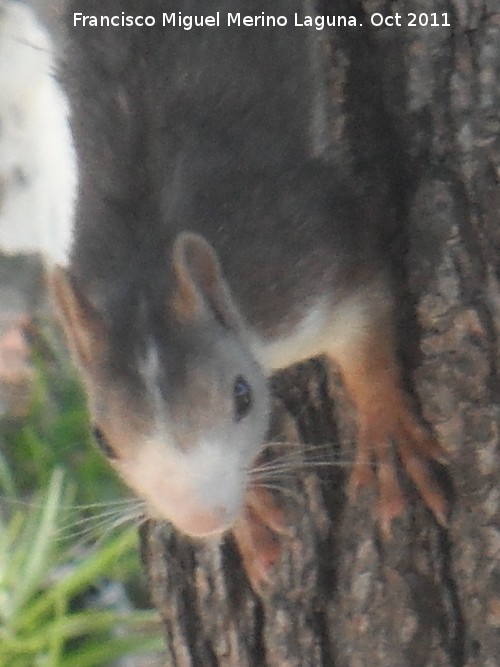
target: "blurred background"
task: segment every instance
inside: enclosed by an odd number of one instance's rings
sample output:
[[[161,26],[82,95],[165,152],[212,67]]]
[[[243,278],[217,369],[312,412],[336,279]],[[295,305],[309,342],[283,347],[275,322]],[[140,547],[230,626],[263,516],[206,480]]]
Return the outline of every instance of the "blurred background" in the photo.
[[[76,169],[69,128],[67,103],[58,81],[57,60],[63,42],[60,24],[63,1],[33,0],[29,6],[17,2],[0,0],[0,664],[4,667],[93,667],[115,666],[130,667],[157,665],[161,642],[155,611],[150,610],[137,550],[137,526],[127,525],[133,503],[91,444],[83,395],[65,350],[46,289],[46,275],[55,263],[64,264],[67,260],[76,187]]]

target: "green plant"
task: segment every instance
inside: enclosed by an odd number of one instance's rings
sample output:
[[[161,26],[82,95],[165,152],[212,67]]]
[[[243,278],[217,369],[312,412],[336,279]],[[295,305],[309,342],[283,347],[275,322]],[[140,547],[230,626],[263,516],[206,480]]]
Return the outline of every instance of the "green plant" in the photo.
[[[99,454],[91,447],[84,398],[66,357],[49,327],[34,341],[34,358],[36,378],[31,409],[23,420],[4,422],[0,431],[0,666],[8,667],[103,667],[123,656],[161,650],[162,645],[156,613],[147,609],[135,609],[129,604],[109,608],[94,604],[95,590],[110,580],[126,584],[141,577],[137,549],[137,530],[133,527],[117,530],[91,547],[85,545],[79,536],[96,526],[92,512],[103,515],[96,525],[100,530],[128,508],[127,500],[114,505],[123,493],[122,487],[109,471]]]
[[[31,493],[32,489],[46,486],[55,467],[62,467],[69,478],[78,481],[75,500],[79,504],[91,504],[97,500],[104,501],[123,497],[124,489],[100,454],[92,445],[84,396],[76,375],[63,346],[52,325],[47,322],[40,322],[33,337],[32,356],[35,372],[30,411],[22,419],[6,420],[2,423],[1,447],[11,472],[11,481],[17,494],[24,495]],[[2,468],[0,464],[0,482],[2,478]]]
[[[147,610],[122,611],[75,607],[74,602],[82,592],[92,587],[97,580],[116,575],[123,579],[136,573],[137,565],[134,553],[137,540],[136,531],[130,528],[115,535],[95,549],[75,560],[71,545],[64,545],[57,539],[59,523],[68,512],[68,492],[61,469],[56,469],[52,474],[47,490],[38,503],[27,511],[23,505],[19,505],[8,520],[0,523],[0,664],[4,667],[99,667],[126,654],[161,649],[155,612]]]

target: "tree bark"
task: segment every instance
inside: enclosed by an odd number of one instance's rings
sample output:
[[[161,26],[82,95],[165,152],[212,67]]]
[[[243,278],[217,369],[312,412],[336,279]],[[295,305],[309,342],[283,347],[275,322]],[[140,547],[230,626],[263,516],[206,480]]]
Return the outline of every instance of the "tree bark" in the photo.
[[[387,3],[377,0],[356,3],[324,1],[321,7],[336,14],[356,15],[363,27],[326,30],[332,122],[331,159],[341,162],[366,184],[360,193],[383,220],[398,287],[402,360],[406,378],[426,422],[451,452],[448,467],[437,472],[450,495],[451,515],[448,529],[440,528],[409,488],[407,515],[394,523],[391,542],[380,541],[372,512],[374,493],[364,491],[354,504],[346,500],[345,484],[349,467],[335,466],[297,471],[291,497],[281,496],[293,534],[281,539],[281,557],[274,570],[269,594],[259,597],[249,587],[230,535],[220,544],[192,543],[167,525],[149,522],[143,532],[143,553],[151,581],[152,597],[164,620],[167,666],[274,667],[494,667],[500,663],[500,459],[499,455],[500,387],[498,372],[500,361],[500,185],[500,7],[497,0],[408,0],[397,4],[403,25],[375,28],[368,17],[376,12],[388,16]],[[353,460],[354,421],[335,374],[328,383],[321,363],[314,361],[274,378],[276,424],[288,435],[292,426],[303,443],[332,443],[332,459]],[[408,13],[446,14],[450,27],[408,27]]]

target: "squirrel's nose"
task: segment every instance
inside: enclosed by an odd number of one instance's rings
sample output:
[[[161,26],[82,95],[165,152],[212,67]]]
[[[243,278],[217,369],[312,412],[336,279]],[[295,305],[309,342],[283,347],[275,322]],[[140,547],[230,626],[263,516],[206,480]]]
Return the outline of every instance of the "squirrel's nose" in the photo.
[[[234,520],[232,513],[225,505],[219,505],[209,509],[192,508],[181,517],[178,517],[178,527],[184,532],[194,537],[202,537],[210,535],[219,534],[230,528]]]

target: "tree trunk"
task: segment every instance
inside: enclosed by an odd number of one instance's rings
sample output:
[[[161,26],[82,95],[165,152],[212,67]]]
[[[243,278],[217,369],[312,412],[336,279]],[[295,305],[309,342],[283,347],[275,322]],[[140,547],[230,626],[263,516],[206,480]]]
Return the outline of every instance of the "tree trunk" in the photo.
[[[394,523],[391,541],[380,541],[372,514],[373,492],[363,492],[354,504],[346,499],[345,484],[349,465],[298,470],[290,495],[281,496],[293,534],[280,538],[281,554],[268,595],[258,597],[249,587],[230,535],[220,544],[192,543],[164,524],[148,523],[143,531],[143,551],[151,581],[152,595],[164,621],[167,666],[352,667],[493,667],[500,664],[500,464],[499,449],[500,223],[500,118],[500,7],[497,0],[409,0],[397,4],[401,25],[374,27],[369,20],[376,11],[387,17],[388,3],[372,0],[358,3],[332,0],[321,7],[338,15],[356,15],[363,27],[327,29],[323,33],[330,60],[329,85],[333,121],[330,158],[348,166],[367,185],[359,195],[369,199],[378,216],[387,218],[386,231],[398,287],[402,361],[410,388],[418,400],[421,414],[450,452],[449,466],[437,472],[450,494],[451,515],[448,529],[440,528],[409,488],[407,515]],[[276,418],[288,439],[292,425],[303,443],[331,443],[332,459],[352,462],[354,421],[335,375],[327,377],[321,364],[315,361],[275,378]],[[409,27],[410,12],[436,17],[441,27]]]

